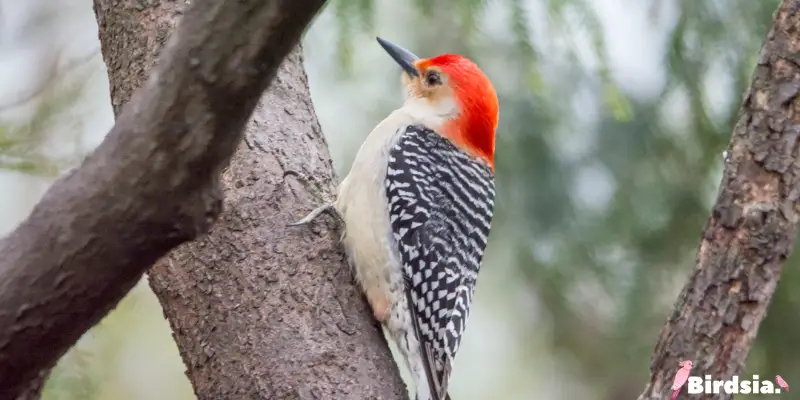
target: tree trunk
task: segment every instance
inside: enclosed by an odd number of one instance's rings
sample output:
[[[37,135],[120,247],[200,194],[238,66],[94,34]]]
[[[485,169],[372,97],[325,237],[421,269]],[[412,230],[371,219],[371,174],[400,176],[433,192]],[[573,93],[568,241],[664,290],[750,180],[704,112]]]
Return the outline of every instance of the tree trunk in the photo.
[[[782,267],[792,248],[800,215],[800,167],[798,163],[798,146],[800,135],[800,0],[784,0],[775,15],[774,23],[765,42],[728,149],[720,192],[700,243],[694,270],[676,302],[673,313],[662,330],[651,361],[651,380],[638,400],[664,399],[669,393],[680,360],[691,360],[694,364],[692,376],[710,375],[715,380],[725,380],[742,373],[745,360],[777,285]],[[694,395],[696,399],[732,399],[732,394]]]
[[[299,45],[282,64],[276,80],[258,105],[241,144],[223,178],[225,210],[209,235],[183,246],[161,260],[149,273],[150,283],[163,307],[195,391],[199,399],[404,399],[408,396],[384,339],[354,282],[338,246],[337,220],[325,217],[310,228],[286,228],[286,224],[303,216],[314,206],[332,197],[336,180],[328,150],[312,105]],[[176,24],[183,3],[154,2],[158,5],[142,8],[137,5],[103,0],[95,0],[104,57],[109,68],[112,102],[117,113],[135,88],[142,84],[170,27]]]
[[[116,94],[145,83],[121,109],[117,101],[118,120],[101,145],[78,166],[53,184],[27,218],[0,242],[0,333],[0,399],[15,399],[52,365],[89,328],[100,320],[138,281],[145,270],[174,247],[207,232],[219,214],[222,204],[219,174],[240,142],[246,121],[280,66],[324,0],[240,0],[223,2],[199,1],[188,9],[186,17],[168,43],[150,79],[116,89]],[[100,16],[100,28],[103,35],[118,37],[125,56],[107,57],[111,70],[124,70],[141,79],[143,61],[156,44],[164,43],[171,22],[153,11],[177,12],[176,6],[185,2],[152,1],[154,7],[140,13],[120,14],[114,24]],[[115,8],[123,9],[128,2],[98,0],[95,4],[99,14]],[[108,54],[116,54],[106,38],[103,51]],[[137,24],[155,29],[136,30]]]

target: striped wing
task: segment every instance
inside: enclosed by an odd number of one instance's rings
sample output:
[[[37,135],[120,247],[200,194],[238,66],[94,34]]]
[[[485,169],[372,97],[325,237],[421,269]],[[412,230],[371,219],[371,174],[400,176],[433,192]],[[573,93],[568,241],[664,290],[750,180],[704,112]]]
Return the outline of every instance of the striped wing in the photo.
[[[407,126],[390,153],[386,181],[387,196],[390,206],[390,220],[403,265],[406,282],[406,292],[416,331],[421,343],[421,352],[425,360],[428,382],[436,400],[445,398],[453,360],[457,352],[467,319],[479,269],[487,243],[492,219],[495,192],[493,173],[489,166],[461,151],[445,138],[423,126]]]

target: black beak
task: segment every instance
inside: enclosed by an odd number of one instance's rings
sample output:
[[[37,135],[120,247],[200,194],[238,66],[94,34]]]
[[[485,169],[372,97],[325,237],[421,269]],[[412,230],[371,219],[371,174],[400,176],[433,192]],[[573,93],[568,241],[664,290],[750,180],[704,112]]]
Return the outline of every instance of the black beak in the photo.
[[[408,50],[385,40],[379,37],[376,37],[378,42],[385,50],[403,69],[408,74],[413,77],[418,77],[419,73],[413,62],[417,61],[420,58]]]

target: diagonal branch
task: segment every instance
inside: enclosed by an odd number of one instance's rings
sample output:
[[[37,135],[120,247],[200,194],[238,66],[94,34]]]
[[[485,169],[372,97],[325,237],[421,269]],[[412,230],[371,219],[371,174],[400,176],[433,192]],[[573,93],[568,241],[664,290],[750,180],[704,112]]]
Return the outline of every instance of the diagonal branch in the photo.
[[[800,138],[800,0],[783,0],[774,18],[774,23],[761,50],[761,54],[731,140],[719,194],[701,240],[694,270],[676,302],[673,313],[662,330],[651,361],[651,380],[638,400],[663,399],[669,392],[680,360],[692,360],[694,365],[691,374],[695,376],[711,375],[713,380],[726,380],[741,373],[750,348],[778,283],[782,267],[793,247],[800,218],[800,169],[798,147]],[[732,399],[732,394],[701,394],[696,399]]]
[[[15,398],[40,371],[50,367],[86,330],[102,318],[127,293],[148,267],[174,247],[207,232],[220,212],[222,200],[218,176],[238,145],[246,122],[261,95],[275,75],[280,63],[296,43],[325,0],[243,0],[222,2],[195,1],[168,42],[157,65],[144,86],[133,94],[103,143],[77,168],[53,184],[27,219],[0,244],[0,336],[0,399]]]

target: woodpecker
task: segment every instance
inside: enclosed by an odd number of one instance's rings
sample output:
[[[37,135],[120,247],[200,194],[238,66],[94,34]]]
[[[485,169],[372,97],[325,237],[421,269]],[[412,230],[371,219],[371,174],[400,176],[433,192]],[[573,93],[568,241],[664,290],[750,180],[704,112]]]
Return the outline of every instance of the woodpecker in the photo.
[[[309,223],[323,212],[335,210],[345,225],[342,241],[351,266],[377,320],[383,325],[400,350],[414,381],[417,400],[449,400],[448,381],[465,327],[478,275],[491,227],[495,195],[494,180],[495,134],[499,117],[498,99],[491,82],[475,63],[460,55],[448,54],[422,59],[405,49],[378,37],[381,46],[403,69],[401,79],[405,94],[405,103],[376,126],[361,146],[347,175],[340,184],[335,202],[318,207],[292,226]]]

